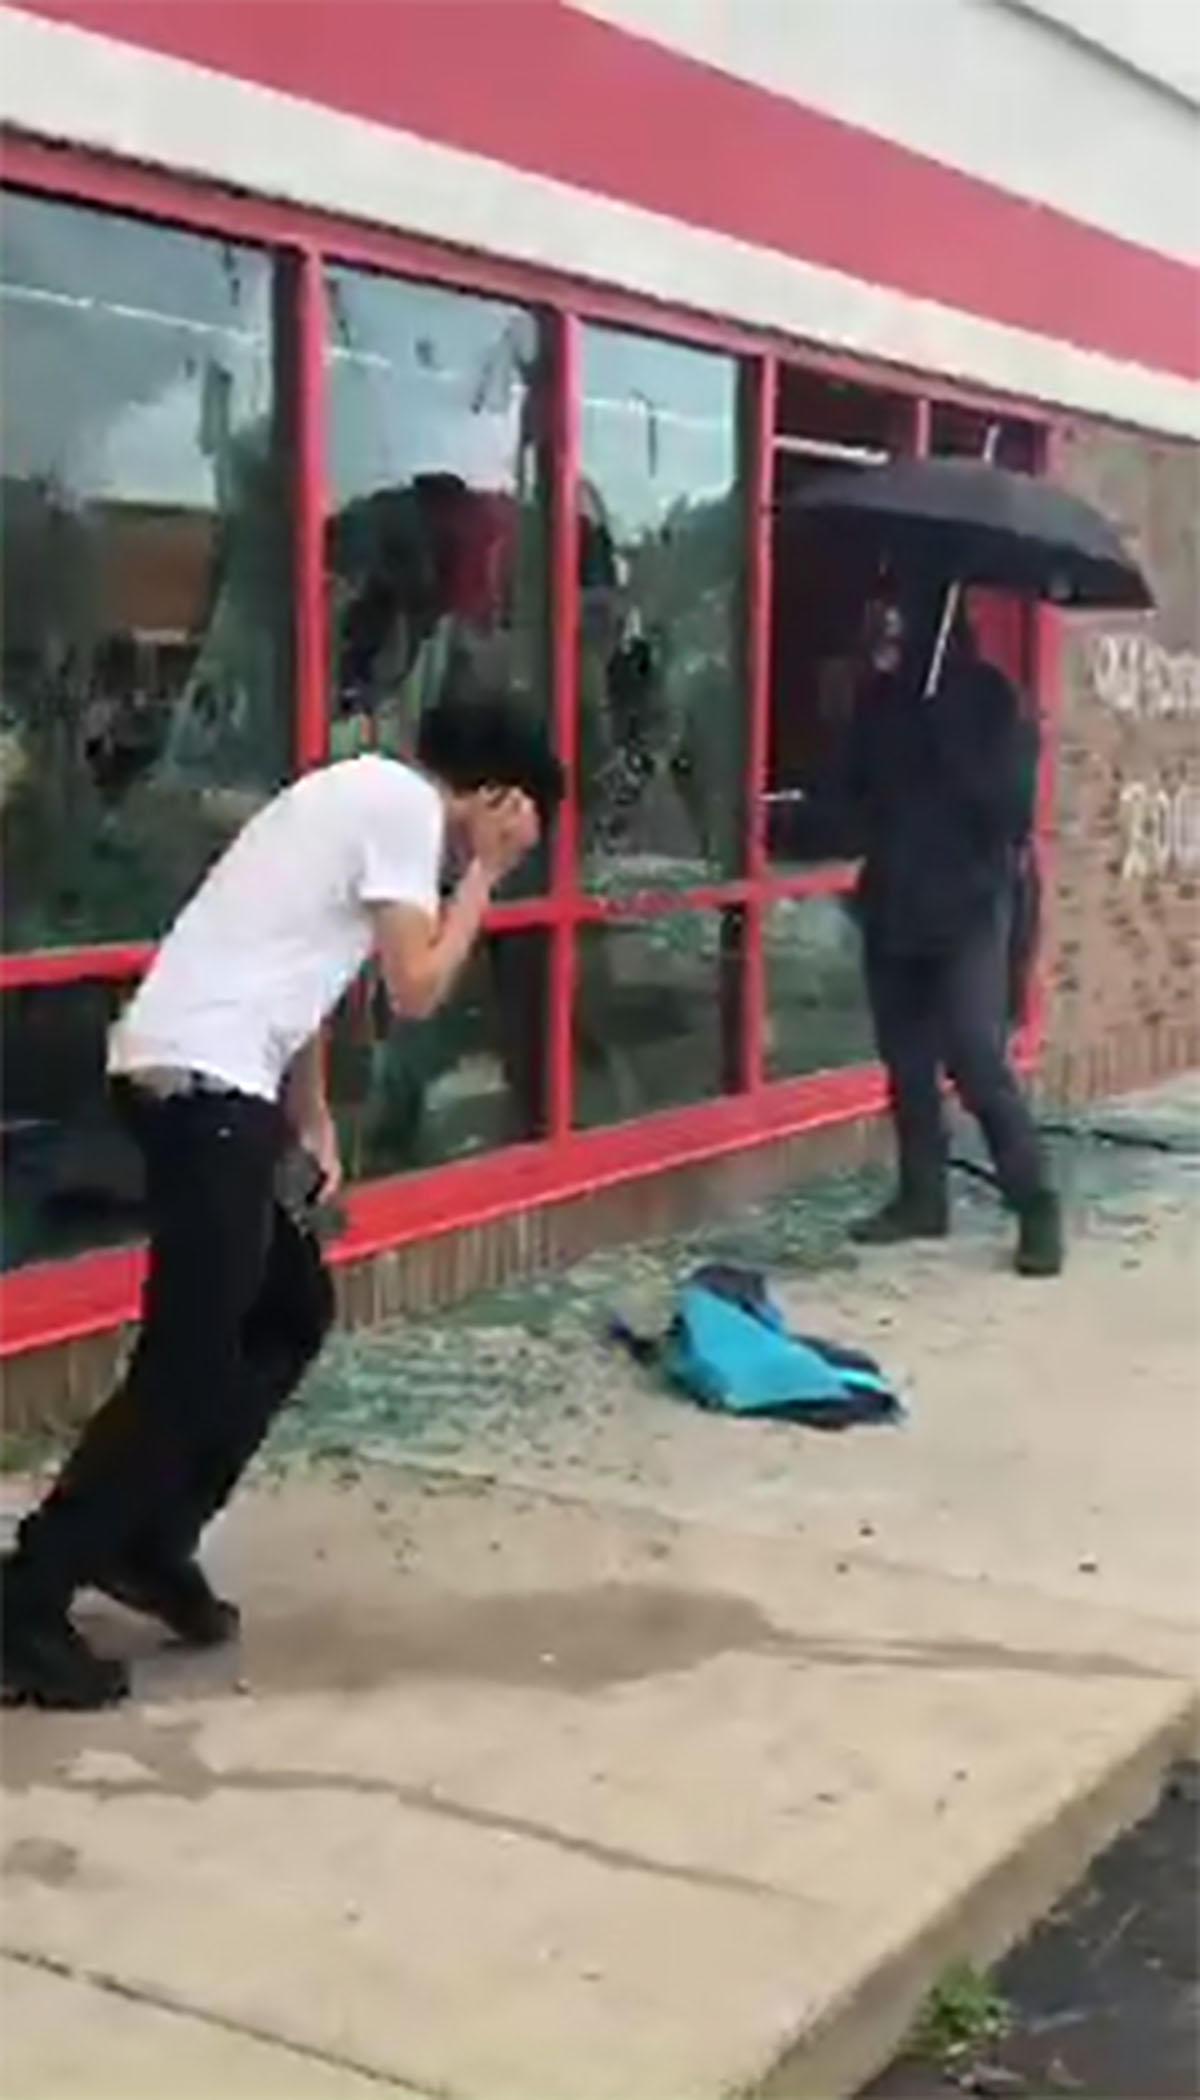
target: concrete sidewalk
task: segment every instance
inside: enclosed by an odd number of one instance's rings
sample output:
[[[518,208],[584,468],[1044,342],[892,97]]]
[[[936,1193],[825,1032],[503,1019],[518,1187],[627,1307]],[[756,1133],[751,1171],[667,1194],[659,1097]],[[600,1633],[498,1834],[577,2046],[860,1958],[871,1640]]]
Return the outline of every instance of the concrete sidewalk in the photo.
[[[114,1613],[93,1622],[105,1639],[146,1655],[141,1706],[90,1720],[5,1716],[3,2092],[19,2100],[409,2090],[472,2100],[685,2100],[754,2089],[831,2099],[877,2069],[946,1958],[995,1952],[1149,1796],[1191,1715],[1198,1562],[1196,1211],[1188,1168],[1163,1162],[1097,1209],[1060,1286],[1020,1286],[997,1266],[998,1241],[982,1229],[945,1251],[806,1278],[796,1298],[807,1324],[877,1345],[913,1394],[908,1428],[832,1439],[695,1415],[593,1348],[571,1358],[569,1404],[544,1409],[537,1354],[556,1340],[477,1315],[473,1334],[527,1352],[529,1420],[498,1399],[453,1451],[375,1427],[372,1463],[292,1464],[239,1503],[212,1552],[250,1607],[243,1655],[187,1662]],[[400,1337],[364,1344],[379,1378]]]

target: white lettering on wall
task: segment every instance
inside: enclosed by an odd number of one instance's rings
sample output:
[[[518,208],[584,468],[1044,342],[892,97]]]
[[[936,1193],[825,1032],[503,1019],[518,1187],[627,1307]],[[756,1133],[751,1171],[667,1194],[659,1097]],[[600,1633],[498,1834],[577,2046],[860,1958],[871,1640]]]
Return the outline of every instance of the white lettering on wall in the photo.
[[[1192,875],[1200,871],[1200,787],[1188,780],[1172,789],[1155,780],[1127,782],[1122,788],[1119,801],[1122,843],[1121,876],[1124,881],[1133,882]]]
[[[1200,655],[1192,651],[1170,651],[1144,634],[1104,634],[1090,639],[1086,646],[1088,676],[1097,697],[1113,713],[1137,719],[1152,720],[1200,716]]]
[[[1171,651],[1144,633],[1129,632],[1094,635],[1085,645],[1087,677],[1097,700],[1112,713],[1128,721],[1149,724],[1200,718],[1200,654],[1192,650]],[[1200,788],[1191,778],[1169,787],[1157,776],[1124,781],[1119,791],[1120,871],[1123,882],[1139,882],[1191,876],[1200,871]]]

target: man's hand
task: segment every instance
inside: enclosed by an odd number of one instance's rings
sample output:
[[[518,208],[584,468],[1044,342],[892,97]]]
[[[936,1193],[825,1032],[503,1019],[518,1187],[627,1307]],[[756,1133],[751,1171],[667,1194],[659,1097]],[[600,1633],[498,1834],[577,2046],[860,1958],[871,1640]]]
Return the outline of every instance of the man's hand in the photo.
[[[528,795],[515,791],[478,792],[464,810],[463,824],[471,859],[438,923],[405,903],[380,903],[372,909],[375,943],[392,1009],[408,1019],[425,1019],[444,1002],[475,942],[491,899],[492,888],[535,847],[541,830],[537,810]]]
[[[319,1031],[300,1050],[288,1071],[283,1094],[283,1103],[288,1120],[298,1141],[320,1168],[323,1177],[321,1200],[331,1199],[341,1186],[343,1179],[336,1128],[326,1098],[324,1044]]]
[[[467,821],[467,830],[472,852],[491,880],[499,880],[513,870],[537,844],[540,832],[538,813],[530,797],[517,789],[493,795],[481,795],[474,804]]]
[[[327,1107],[311,1116],[297,1128],[297,1141],[320,1169],[322,1176],[319,1201],[328,1202],[337,1196],[343,1184],[343,1172],[336,1126],[332,1116]]]

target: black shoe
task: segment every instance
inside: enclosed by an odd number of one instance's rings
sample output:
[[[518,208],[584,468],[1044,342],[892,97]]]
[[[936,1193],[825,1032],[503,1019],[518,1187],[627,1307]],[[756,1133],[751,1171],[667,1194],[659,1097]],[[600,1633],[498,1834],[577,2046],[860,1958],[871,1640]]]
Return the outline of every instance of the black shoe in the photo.
[[[920,1240],[939,1240],[947,1237],[950,1227],[948,1202],[936,1197],[916,1197],[901,1193],[893,1197],[879,1209],[851,1225],[850,1238],[856,1245],[882,1247]]]
[[[220,1646],[237,1638],[240,1627],[240,1613],[235,1605],[214,1593],[201,1567],[194,1558],[173,1563],[129,1565],[94,1583],[99,1591],[133,1612],[159,1620],[181,1644],[197,1649]]]
[[[97,1656],[63,1610],[28,1604],[17,1591],[6,1586],[0,1625],[3,1646],[0,1655],[0,1685],[5,1706],[31,1704],[45,1709],[94,1710],[114,1705],[129,1695],[129,1674],[122,1662]]]
[[[1061,1273],[1065,1258],[1064,1238],[1061,1207],[1057,1196],[1051,1191],[1044,1191],[1017,1206],[1018,1224],[1018,1241],[1014,1264],[1018,1275],[1037,1278],[1056,1277]]]

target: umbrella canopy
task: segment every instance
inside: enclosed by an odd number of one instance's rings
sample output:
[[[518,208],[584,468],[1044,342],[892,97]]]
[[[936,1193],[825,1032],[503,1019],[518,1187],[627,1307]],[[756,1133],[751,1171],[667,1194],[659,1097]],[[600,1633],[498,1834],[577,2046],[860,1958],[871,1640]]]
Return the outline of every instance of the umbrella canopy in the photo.
[[[1030,594],[1067,607],[1147,610],[1155,604],[1147,582],[1110,522],[1090,505],[1051,483],[980,461],[957,458],[905,459],[883,465],[830,473],[800,490],[787,502],[788,513],[819,526],[833,525],[868,536],[901,565],[910,559],[945,580]]]

